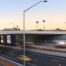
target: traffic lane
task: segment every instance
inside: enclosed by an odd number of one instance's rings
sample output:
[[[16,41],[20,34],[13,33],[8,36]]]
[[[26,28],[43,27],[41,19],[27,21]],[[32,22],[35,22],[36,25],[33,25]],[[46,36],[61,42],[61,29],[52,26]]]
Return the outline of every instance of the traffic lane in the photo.
[[[66,66],[66,58],[64,57],[62,57],[54,55],[45,54],[39,53],[29,51],[25,53],[27,54],[26,55],[30,57],[31,59],[32,57],[32,61],[28,62],[26,62],[26,66],[28,65],[29,66],[29,64],[33,64],[30,66],[34,66],[32,65],[37,66],[60,66],[58,65],[62,66]]]
[[[26,62],[26,66],[59,66],[57,65],[62,64],[62,66],[65,66],[66,62],[65,63],[66,59],[65,61],[66,58],[61,57],[48,54],[41,53],[39,52],[40,53],[28,51],[26,49],[26,56],[31,58],[32,60],[33,61]],[[18,63],[23,64],[23,61],[17,60],[17,56],[18,57],[16,54],[18,53],[16,53],[15,56],[16,57],[9,55],[6,57]],[[19,52],[18,54],[21,55]]]
[[[40,52],[39,50],[38,51],[36,51],[36,48],[35,51],[34,50],[32,51],[30,48],[29,51],[27,51],[28,49],[26,49],[26,52],[25,52],[27,57],[27,56],[29,57],[32,58],[32,61],[29,62],[26,62],[26,66],[54,66],[55,65],[55,66],[58,66],[61,62],[62,66],[65,66],[66,62],[65,62],[66,60],[65,60],[66,58],[65,58],[65,55],[63,55],[64,56],[64,58],[63,57],[60,57],[58,56],[56,57],[56,55],[58,55],[58,53],[57,54],[53,54],[54,52],[53,53],[47,52],[46,53],[48,53],[48,54],[46,54],[44,53],[46,51]],[[14,48],[11,49],[11,48],[9,48],[7,49],[7,48],[0,48],[1,49],[1,52],[0,53],[4,55],[7,56],[6,58],[10,59],[18,63],[21,63],[22,65],[23,61],[19,61],[19,60],[17,60],[17,58],[18,56],[23,54],[23,50],[22,49],[19,49],[19,50],[18,49],[14,49]],[[55,64],[53,65],[53,64]],[[31,51],[30,50],[31,50]],[[42,51],[42,50],[41,51]],[[5,51],[5,52],[4,51]],[[55,52],[56,53],[56,52]],[[65,53],[64,53],[65,54]],[[50,55],[51,54],[51,55]]]
[[[62,64],[62,66],[65,66],[66,63],[65,61],[66,61],[65,58],[57,57],[52,55],[42,54],[40,53],[31,52],[29,51],[29,52],[26,52],[27,55],[26,56],[30,57],[32,59],[32,61],[26,62],[26,66],[53,66],[54,65],[54,66],[58,66],[59,64]],[[18,61],[16,61],[17,59],[15,57],[12,56],[12,57],[11,56],[9,58],[10,59],[16,62],[23,64],[23,61],[20,61],[18,60]],[[8,57],[7,58],[8,58]],[[13,59],[12,59],[13,58]]]

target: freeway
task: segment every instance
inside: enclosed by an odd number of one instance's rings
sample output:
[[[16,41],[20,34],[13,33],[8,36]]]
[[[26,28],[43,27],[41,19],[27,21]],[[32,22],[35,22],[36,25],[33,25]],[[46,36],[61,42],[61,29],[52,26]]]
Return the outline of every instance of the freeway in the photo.
[[[29,56],[34,60],[32,62],[28,62],[34,64],[37,66],[66,66],[66,56],[65,58],[66,54],[65,52],[65,54],[63,53],[56,52],[46,51],[41,51],[33,49],[30,49],[28,52],[28,56]],[[61,55],[60,56],[60,54],[61,54]],[[65,56],[64,57],[64,55],[65,55]]]
[[[26,61],[26,66],[66,66],[66,53],[64,52],[56,52],[43,50],[35,49],[26,48],[26,56],[31,58],[33,60],[29,61]],[[17,57],[20,57],[18,56],[23,55],[23,49],[17,48],[13,48],[0,46],[0,56],[4,57],[13,61],[19,64],[23,65],[23,61],[18,60]]]

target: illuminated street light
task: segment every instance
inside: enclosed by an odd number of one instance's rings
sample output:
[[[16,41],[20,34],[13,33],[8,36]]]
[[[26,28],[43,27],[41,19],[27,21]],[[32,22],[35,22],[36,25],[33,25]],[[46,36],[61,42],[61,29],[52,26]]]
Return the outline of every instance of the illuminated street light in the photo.
[[[42,2],[45,2],[46,4],[47,0],[42,0],[38,2],[30,7],[23,11],[23,32],[24,30],[23,34],[23,38],[24,50],[24,57],[25,55],[25,13],[29,10]],[[24,66],[25,66],[25,59],[24,61]]]

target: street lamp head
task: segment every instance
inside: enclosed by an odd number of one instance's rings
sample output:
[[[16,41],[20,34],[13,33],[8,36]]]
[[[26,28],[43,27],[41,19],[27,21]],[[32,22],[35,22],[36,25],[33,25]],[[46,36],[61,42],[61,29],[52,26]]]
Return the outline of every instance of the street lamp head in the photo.
[[[47,0],[42,1],[45,2],[47,2]]]
[[[39,21],[36,21],[36,23],[39,23]]]
[[[42,21],[45,22],[45,20]]]

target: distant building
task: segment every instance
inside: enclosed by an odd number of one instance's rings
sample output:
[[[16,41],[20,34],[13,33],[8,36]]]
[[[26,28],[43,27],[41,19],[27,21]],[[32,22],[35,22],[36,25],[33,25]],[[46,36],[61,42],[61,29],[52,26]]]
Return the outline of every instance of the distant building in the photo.
[[[5,28],[2,30],[11,31],[16,31],[14,30],[19,31],[20,31],[20,28]]]

